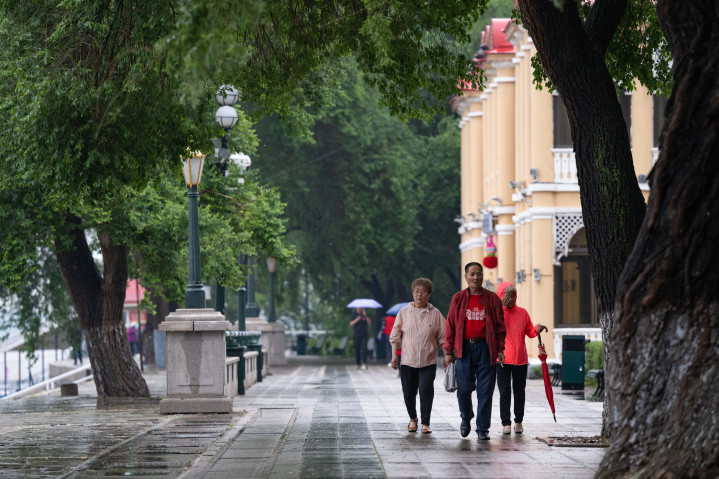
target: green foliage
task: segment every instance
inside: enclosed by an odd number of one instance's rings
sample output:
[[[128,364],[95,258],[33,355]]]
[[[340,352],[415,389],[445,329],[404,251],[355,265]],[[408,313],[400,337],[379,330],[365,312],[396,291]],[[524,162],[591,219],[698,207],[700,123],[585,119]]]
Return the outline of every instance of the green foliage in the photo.
[[[372,296],[387,306],[410,299],[409,285],[415,277],[426,276],[435,280],[435,293],[430,300],[445,312],[451,295],[458,287],[449,275],[459,270],[459,256],[456,246],[456,225],[452,222],[458,202],[458,182],[459,132],[453,120],[445,116],[428,125],[415,121],[404,123],[391,116],[387,109],[376,109],[377,93],[362,82],[357,70],[350,62],[347,66],[347,79],[338,93],[335,108],[319,117],[312,128],[314,144],[287,136],[279,122],[269,119],[258,123],[258,134],[262,140],[256,163],[268,182],[279,187],[287,208],[289,238],[297,245],[303,268],[309,272],[314,295],[322,299],[323,314],[314,314],[319,304],[313,301],[313,322],[333,331],[338,338],[349,333],[346,303],[356,297]],[[301,287],[299,270],[282,272],[289,289]],[[292,310],[300,298],[289,293],[285,307]]]
[[[66,292],[59,268],[49,248],[40,248],[37,255],[33,260],[37,262],[39,267],[32,270],[30,274],[23,277],[21,282],[14,287],[17,294],[12,294],[11,290],[4,286],[0,287],[0,297],[4,298],[0,307],[0,332],[6,331],[12,327],[19,329],[23,334],[25,341],[23,348],[28,354],[31,364],[38,359],[35,353],[40,347],[43,333],[52,329],[64,335],[71,345],[79,347],[76,332],[79,327],[79,322]]]
[[[586,344],[586,370],[599,369],[604,369],[604,350],[602,341],[592,341]]]
[[[659,23],[654,3],[641,0],[629,0],[626,10],[609,46],[605,59],[609,71],[617,86],[618,91],[634,91],[638,82],[643,85],[653,94],[662,94],[668,97],[671,90],[672,80],[670,64],[671,60],[671,50]],[[535,84],[540,91],[544,86],[552,92],[554,88],[544,71],[539,55],[534,55],[531,60]],[[594,2],[580,1],[579,10],[582,21],[587,20]],[[564,2],[577,0],[554,0],[555,6],[560,9]],[[521,17],[517,11],[516,17],[521,21]]]
[[[487,9],[479,17],[472,26],[469,32],[471,40],[469,44],[470,48],[466,53],[468,57],[473,56],[481,46],[481,34],[493,18],[513,18],[513,16],[518,10],[514,11],[515,0],[490,0],[487,5]]]
[[[529,367],[528,375],[528,379],[539,379],[543,377],[543,374],[541,365],[534,365]]]
[[[177,70],[189,84],[188,95],[201,96],[206,80],[232,82],[241,92],[242,100],[256,104],[264,110],[290,117],[330,95],[337,83],[334,75],[316,76],[319,71],[334,71],[345,57],[355,56],[368,83],[381,91],[382,101],[392,113],[404,118],[416,115],[428,117],[443,107],[446,98],[456,93],[457,78],[472,81],[478,79],[462,47],[469,39],[466,29],[486,7],[487,1],[365,0],[358,1],[334,0],[294,2],[280,0],[234,3],[203,0],[182,2],[178,7],[178,28],[160,43],[169,46],[170,57],[182,67]]]

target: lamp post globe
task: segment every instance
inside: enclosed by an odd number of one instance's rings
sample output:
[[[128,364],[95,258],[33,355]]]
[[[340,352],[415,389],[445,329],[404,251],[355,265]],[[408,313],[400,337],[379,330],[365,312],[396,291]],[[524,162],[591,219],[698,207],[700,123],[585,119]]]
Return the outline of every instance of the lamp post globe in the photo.
[[[237,124],[238,120],[238,113],[233,107],[228,105],[219,107],[215,114],[215,121],[223,128],[227,131],[232,128]]]
[[[221,85],[215,94],[215,98],[218,104],[223,105],[234,105],[239,97],[239,92],[234,86],[230,85]]]

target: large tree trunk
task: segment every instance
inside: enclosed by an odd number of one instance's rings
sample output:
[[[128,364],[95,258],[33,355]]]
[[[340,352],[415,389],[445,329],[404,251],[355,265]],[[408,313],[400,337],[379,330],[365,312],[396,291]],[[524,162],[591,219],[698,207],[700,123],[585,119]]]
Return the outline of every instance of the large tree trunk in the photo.
[[[607,370],[607,384],[615,433],[610,447],[601,464],[600,477],[719,477],[719,296],[719,255],[716,251],[719,239],[719,58],[715,49],[719,42],[719,4],[714,0],[675,0],[657,2],[660,20],[673,48],[675,86],[667,107],[660,157],[650,177],[651,189],[647,214],[635,246],[619,283],[616,325],[609,342],[615,360]]]
[[[113,244],[106,233],[99,234],[104,266],[104,275],[100,276],[85,237],[85,232],[80,226],[80,219],[68,214],[66,221],[70,226],[71,244],[66,246],[59,237],[56,241],[57,259],[70,296],[79,318],[86,342],[97,392],[99,398],[114,397],[149,397],[149,391],[137,365],[133,359],[122,314],[128,277],[127,258],[128,251],[126,246]]]
[[[608,45],[626,8],[627,0],[607,0],[595,2],[592,14],[586,24],[582,23],[574,0],[565,1],[561,12],[549,0],[519,0],[522,20],[535,44],[545,71],[562,99],[568,113],[576,159],[581,201],[592,274],[605,347],[605,366],[613,362],[607,339],[612,329],[617,282],[638,232],[645,210],[645,204],[635,174],[629,139],[614,84],[607,68],[604,56]],[[611,436],[607,417],[609,402],[605,399],[602,435]]]

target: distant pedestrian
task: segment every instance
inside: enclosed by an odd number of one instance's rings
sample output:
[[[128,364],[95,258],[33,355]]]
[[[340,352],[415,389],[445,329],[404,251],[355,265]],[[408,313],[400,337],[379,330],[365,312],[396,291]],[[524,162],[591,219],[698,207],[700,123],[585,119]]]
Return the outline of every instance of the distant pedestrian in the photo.
[[[528,356],[525,341],[525,337],[533,338],[547,328],[541,324],[533,325],[527,310],[516,305],[517,293],[516,287],[511,282],[502,282],[498,287],[497,292],[503,303],[504,317],[506,332],[504,365],[496,367],[497,381],[500,397],[500,415],[503,427],[503,434],[511,434],[511,421],[510,410],[512,391],[514,396],[515,433],[520,433],[524,431],[522,423],[524,414],[526,381],[528,366]]]
[[[391,366],[392,352],[391,344],[389,341],[390,336],[396,319],[396,315],[387,315],[384,319],[384,327],[382,331],[382,341],[385,346],[386,356],[388,366]]]
[[[436,376],[438,351],[444,340],[445,319],[439,310],[433,307],[428,301],[433,289],[433,283],[428,278],[419,278],[413,281],[411,288],[414,300],[399,311],[390,336],[390,341],[392,348],[392,366],[395,370],[399,368],[405,405],[410,418],[407,432],[416,432],[418,428],[418,420],[416,408],[416,398],[419,391],[422,433],[431,433],[430,423],[434,392],[434,381]],[[398,351],[401,347],[402,353],[402,363],[400,367]]]
[[[453,295],[447,317],[444,347],[444,368],[456,360],[457,396],[461,419],[460,432],[463,437],[467,437],[471,430],[471,420],[474,416],[472,401],[472,391],[476,390],[478,403],[477,410],[476,430],[480,440],[489,440],[492,400],[496,376],[494,364],[504,362],[505,325],[502,302],[494,292],[482,287],[483,269],[479,263],[471,262],[465,266],[465,279],[469,287]]]
[[[132,356],[133,354],[134,356],[137,352],[136,335],[136,331],[135,326],[131,325],[129,325],[127,329],[128,340],[130,344]]]
[[[371,319],[367,314],[365,308],[360,307],[355,309],[350,324],[354,329],[354,344],[357,369],[367,369],[366,363],[367,361],[367,353],[368,327],[371,323]]]

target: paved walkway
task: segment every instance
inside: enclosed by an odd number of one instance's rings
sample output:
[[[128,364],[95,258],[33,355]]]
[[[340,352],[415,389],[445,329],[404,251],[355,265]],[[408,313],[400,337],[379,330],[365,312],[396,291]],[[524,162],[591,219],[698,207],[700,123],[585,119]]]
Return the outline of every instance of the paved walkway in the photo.
[[[479,442],[473,430],[468,438],[460,438],[456,396],[443,391],[441,369],[437,376],[432,421],[433,434],[406,433],[408,419],[396,371],[383,364],[360,370],[341,360],[312,357],[294,358],[288,366],[273,367],[273,374],[235,400],[233,415],[160,415],[158,401],[164,390],[164,373],[148,372],[146,376],[154,399],[119,401],[98,405],[92,384],[82,385],[79,398],[59,398],[59,391],[16,401],[0,401],[0,477],[124,477],[135,474],[148,477],[217,478],[235,477],[252,478],[416,477],[463,478],[592,477],[604,453],[604,448],[550,447],[536,438],[556,436],[594,436],[600,432],[602,403],[579,400],[554,388],[558,423],[554,423],[545,399],[542,380],[528,380],[524,435],[502,436],[498,412],[498,392],[494,398],[492,440]]]

